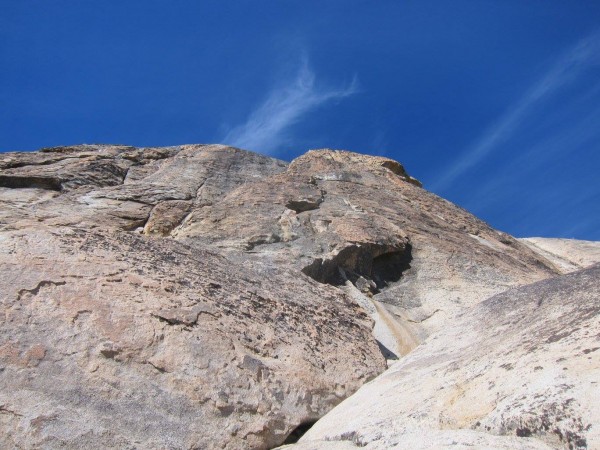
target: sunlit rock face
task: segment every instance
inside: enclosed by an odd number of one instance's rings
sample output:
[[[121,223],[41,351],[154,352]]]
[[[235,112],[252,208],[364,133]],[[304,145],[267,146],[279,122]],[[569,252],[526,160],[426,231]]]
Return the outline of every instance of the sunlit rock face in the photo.
[[[497,231],[464,210],[420,187],[420,183],[408,175],[399,163],[383,158],[342,151],[314,150],[296,159],[282,172],[235,189],[211,205],[194,209],[172,234],[178,240],[220,248],[237,261],[260,261],[272,266],[287,267],[300,271],[321,283],[343,287],[347,281],[361,284],[360,290],[392,312],[418,341],[437,329],[456,314],[486,298],[510,287],[539,280],[558,273],[556,268],[544,258],[507,234]]]
[[[386,369],[386,359],[394,360],[416,349],[428,336],[445,329],[485,299],[509,288],[555,276],[560,270],[542,255],[504,233],[498,232],[462,209],[426,191],[397,161],[330,149],[311,151],[290,163],[221,145],[190,145],[161,148],[95,145],[53,148],[31,153],[4,153],[0,158],[0,293],[4,323],[0,330],[0,447],[95,448],[271,448],[284,442],[296,428],[313,422]]]
[[[563,273],[567,273],[579,270],[590,266],[600,261],[600,242],[570,239],[548,238],[525,238],[519,240],[550,261]]]
[[[367,449],[410,448],[482,448],[525,449],[558,448],[580,449],[600,447],[599,411],[600,391],[598,387],[600,371],[600,264],[591,268],[506,291],[485,301],[458,317],[414,351],[340,405],[313,426],[294,449],[330,449],[336,442],[341,448],[350,443]]]

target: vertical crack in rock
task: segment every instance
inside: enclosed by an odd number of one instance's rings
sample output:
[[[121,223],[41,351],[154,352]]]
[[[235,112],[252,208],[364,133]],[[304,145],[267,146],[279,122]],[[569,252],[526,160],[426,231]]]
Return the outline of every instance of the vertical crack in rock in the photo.
[[[192,202],[185,200],[166,200],[155,205],[143,225],[143,232],[147,235],[153,235],[166,236],[183,222],[189,213],[192,207]]]
[[[408,243],[399,247],[372,244],[354,245],[345,248],[331,259],[317,259],[301,271],[320,282],[340,287],[369,314],[375,323],[372,332],[380,351],[389,364],[412,351],[419,344],[419,340],[410,324],[399,318],[386,308],[384,304],[372,299],[373,295],[382,291],[392,284],[400,280],[404,272],[408,270],[412,261],[412,246]]]

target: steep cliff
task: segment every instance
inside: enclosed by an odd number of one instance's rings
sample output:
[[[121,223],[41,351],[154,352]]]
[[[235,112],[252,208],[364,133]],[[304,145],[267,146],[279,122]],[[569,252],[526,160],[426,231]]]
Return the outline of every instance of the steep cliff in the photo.
[[[312,423],[386,368],[386,363],[410,352],[432,334],[444,329],[486,298],[510,288],[558,275],[559,269],[545,257],[505,233],[496,231],[464,210],[426,191],[394,160],[342,151],[314,150],[289,163],[222,145],[192,145],[143,149],[124,146],[88,145],[45,149],[29,153],[4,153],[0,158],[0,295],[5,322],[0,332],[0,444],[9,447],[269,448],[281,444],[294,429]]]

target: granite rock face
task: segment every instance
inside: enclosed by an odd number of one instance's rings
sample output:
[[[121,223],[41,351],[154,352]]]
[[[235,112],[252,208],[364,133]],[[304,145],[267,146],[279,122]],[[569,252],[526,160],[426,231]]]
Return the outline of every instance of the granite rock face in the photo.
[[[95,448],[267,448],[281,443],[298,424],[316,419],[383,370],[386,364],[371,333],[372,323],[363,310],[342,292],[284,268],[258,264],[237,264],[212,251],[164,237],[183,220],[188,211],[211,204],[236,187],[282,171],[285,163],[223,146],[193,146],[148,150],[106,146],[51,149],[45,152],[2,155],[0,226],[0,294],[3,324],[0,330],[0,448]]]
[[[420,187],[420,183],[407,175],[401,165],[388,159],[341,151],[319,150],[309,152],[292,162],[286,170],[269,178],[234,189],[213,205],[194,209],[172,234],[176,239],[221,248],[239,262],[250,260],[301,271],[321,283],[344,287],[349,282],[368,298],[364,300],[392,315],[404,331],[397,339],[396,349],[403,354],[458,313],[507,288],[536,281],[557,274],[558,270],[543,257],[507,234],[497,231],[464,210]]]
[[[294,449],[332,449],[347,443],[370,449],[407,448],[464,448],[474,446],[481,448],[567,448],[571,449],[600,448],[600,388],[600,340],[600,264],[591,268],[506,291],[487,300],[461,316],[379,377],[363,387],[313,426]]]
[[[384,362],[370,333],[370,321],[361,309],[332,288],[273,269],[234,267],[222,256],[162,239],[148,239],[141,235],[60,227],[49,229],[41,227],[2,232],[0,293],[2,300],[3,325],[0,331],[0,447],[101,448],[189,448],[266,448],[280,443],[297,424],[317,418],[382,370]]]
[[[399,163],[385,158],[328,150],[311,151],[290,163],[221,145],[189,145],[161,148],[98,145],[51,148],[29,153],[4,153],[0,158],[0,297],[4,323],[0,331],[0,447],[233,448],[269,448],[281,444],[298,425],[313,422],[386,368],[386,361],[408,353],[434,332],[441,331],[490,295],[556,275],[560,269],[526,245],[494,229],[458,207],[426,191]]]
[[[524,238],[519,240],[524,243],[545,258],[550,261],[563,273],[567,273],[591,266],[600,262],[600,242],[570,239],[548,238]]]

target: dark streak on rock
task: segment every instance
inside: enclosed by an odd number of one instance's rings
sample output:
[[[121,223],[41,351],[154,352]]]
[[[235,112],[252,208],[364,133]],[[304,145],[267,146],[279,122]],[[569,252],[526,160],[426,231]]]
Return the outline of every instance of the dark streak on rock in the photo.
[[[64,281],[56,282],[49,280],[43,280],[38,283],[33,289],[22,289],[18,291],[17,300],[19,302],[22,298],[23,294],[28,293],[32,294],[33,295],[37,295],[42,287],[52,285],[57,286],[61,286],[66,284],[66,282]]]

